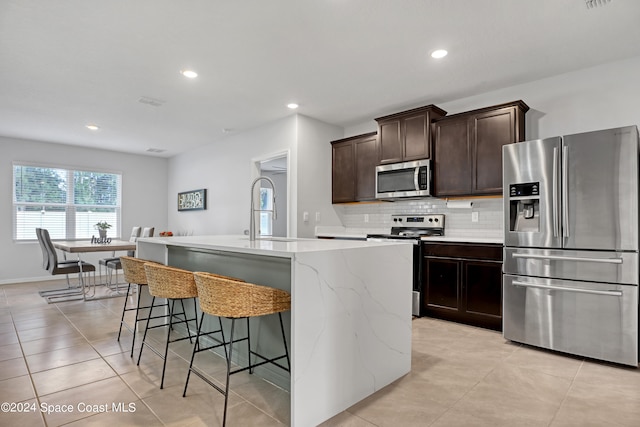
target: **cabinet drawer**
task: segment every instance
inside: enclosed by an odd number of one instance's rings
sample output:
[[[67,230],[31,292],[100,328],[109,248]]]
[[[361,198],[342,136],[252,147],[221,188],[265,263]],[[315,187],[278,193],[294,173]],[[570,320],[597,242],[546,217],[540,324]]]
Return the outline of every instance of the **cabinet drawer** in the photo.
[[[434,242],[423,242],[423,256],[433,256],[472,259],[496,261],[502,261],[503,253],[503,246],[499,244],[472,244],[456,243]]]

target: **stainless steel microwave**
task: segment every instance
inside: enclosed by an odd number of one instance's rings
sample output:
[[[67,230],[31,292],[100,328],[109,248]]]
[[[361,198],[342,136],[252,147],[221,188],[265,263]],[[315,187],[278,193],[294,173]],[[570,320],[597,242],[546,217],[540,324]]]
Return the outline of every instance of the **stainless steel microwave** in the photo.
[[[431,178],[430,159],[376,166],[376,199],[390,199],[409,198],[426,197],[430,196],[430,184]]]

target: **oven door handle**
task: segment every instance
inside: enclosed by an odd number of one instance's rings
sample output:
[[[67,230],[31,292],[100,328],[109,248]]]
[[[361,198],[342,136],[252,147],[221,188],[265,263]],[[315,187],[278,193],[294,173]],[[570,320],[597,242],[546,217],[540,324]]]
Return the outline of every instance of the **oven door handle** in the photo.
[[[514,280],[512,283],[513,285],[522,287],[542,289],[548,290],[565,291],[569,292],[589,294],[609,296],[615,296],[620,297],[624,294],[622,291],[612,290],[603,291],[578,288],[564,287],[560,286],[546,285],[542,285],[523,282]]]
[[[561,256],[547,255],[527,254],[523,254],[515,253],[511,256],[514,258],[525,258],[536,259],[551,260],[564,261],[587,262],[603,263],[618,264],[623,264],[623,258],[599,258],[577,257]]]

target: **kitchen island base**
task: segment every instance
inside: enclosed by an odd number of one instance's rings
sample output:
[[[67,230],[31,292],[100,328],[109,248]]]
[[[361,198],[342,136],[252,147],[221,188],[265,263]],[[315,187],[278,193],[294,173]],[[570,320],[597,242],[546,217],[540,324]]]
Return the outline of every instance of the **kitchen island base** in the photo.
[[[240,236],[197,236],[191,237],[142,239],[138,241],[139,257],[194,271],[207,271],[234,277],[255,283],[287,290],[292,296],[291,313],[283,313],[286,336],[290,344],[291,376],[286,378],[279,369],[263,367],[255,373],[291,392],[291,426],[316,426],[410,372],[411,365],[411,344],[412,246],[404,243],[385,243],[299,239],[292,241],[250,241]],[[281,351],[282,341],[277,320],[267,317],[255,329],[252,323],[252,343],[265,353]]]

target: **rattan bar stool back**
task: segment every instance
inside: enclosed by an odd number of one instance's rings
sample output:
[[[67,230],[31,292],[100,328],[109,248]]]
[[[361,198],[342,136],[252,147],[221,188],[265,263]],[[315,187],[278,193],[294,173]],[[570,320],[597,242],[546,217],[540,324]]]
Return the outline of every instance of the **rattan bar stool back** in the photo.
[[[146,263],[144,266],[149,292],[152,297],[152,307],[155,307],[155,298],[163,298],[167,300],[168,308],[168,323],[150,325],[151,313],[147,320],[137,363],[139,365],[143,349],[147,347],[163,359],[163,368],[160,386],[162,390],[165,376],[168,348],[170,343],[187,339],[191,342],[196,335],[189,326],[189,322],[193,322],[195,331],[197,327],[197,309],[195,299],[198,295],[193,275],[190,271],[155,263]],[[160,327],[167,327],[167,334],[163,353],[153,347],[147,338],[148,330]],[[184,304],[185,299],[193,299],[193,318],[187,315]],[[176,329],[176,325],[184,325],[186,329],[181,335]],[[175,304],[177,300],[183,309],[181,313],[175,311]],[[172,330],[175,334],[172,339]]]
[[[230,375],[247,370],[252,374],[255,367],[270,363],[290,373],[290,362],[286,336],[282,319],[282,312],[290,310],[291,304],[291,297],[289,293],[283,290],[261,285],[253,284],[214,274],[202,272],[195,272],[194,277],[198,292],[198,298],[201,311],[209,315],[218,317],[223,338],[223,342],[214,347],[223,346],[227,365],[226,383],[223,388],[212,382],[193,367],[194,356],[199,350],[194,349],[182,397],[186,396],[190,372],[194,373],[225,396],[223,426],[226,425]],[[250,338],[250,318],[268,315],[278,314],[280,326],[284,347],[284,355],[268,358],[252,350]],[[249,366],[231,370],[233,344],[242,341],[247,341],[248,356]],[[234,338],[235,321],[240,319],[246,319],[247,335],[241,338]],[[230,334],[229,342],[225,341],[220,318],[226,318],[231,320]],[[286,367],[277,361],[286,358]],[[258,362],[252,362],[252,356],[262,360]],[[198,335],[202,324],[201,319]]]
[[[147,320],[148,313],[144,316],[140,313],[147,309],[153,310],[151,305],[141,306],[141,287],[147,286],[147,279],[143,264],[151,262],[150,261],[129,256],[123,256],[119,258],[122,266],[124,278],[128,285],[122,313],[118,336],[116,340],[120,341],[123,326],[132,333],[131,357],[133,357],[134,350],[139,321]],[[131,327],[125,320],[125,314],[129,311],[135,311],[135,319]],[[137,300],[134,307],[129,300],[135,285],[137,285]],[[162,318],[167,316],[164,314],[152,318]],[[166,302],[162,304],[162,306],[167,306]]]

